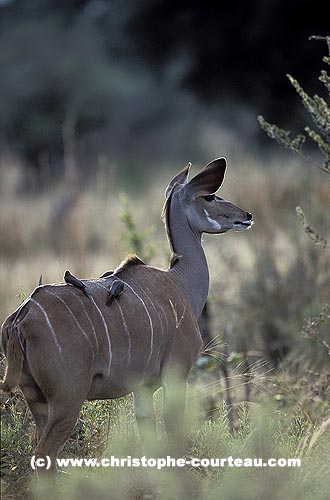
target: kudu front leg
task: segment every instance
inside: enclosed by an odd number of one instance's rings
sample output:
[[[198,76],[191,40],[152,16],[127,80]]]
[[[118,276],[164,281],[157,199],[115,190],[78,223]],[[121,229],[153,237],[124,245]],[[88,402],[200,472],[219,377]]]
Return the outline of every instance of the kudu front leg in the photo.
[[[180,457],[184,455],[185,449],[184,424],[184,417],[186,393],[186,379],[171,379],[164,382],[163,386],[164,390],[164,409],[163,414],[165,426],[168,438],[169,448],[170,455],[174,457]]]
[[[154,391],[146,387],[140,387],[134,394],[134,403],[136,419],[144,450],[147,456],[152,457],[156,456],[159,451],[157,445],[156,432],[154,408],[154,403],[153,399]]]

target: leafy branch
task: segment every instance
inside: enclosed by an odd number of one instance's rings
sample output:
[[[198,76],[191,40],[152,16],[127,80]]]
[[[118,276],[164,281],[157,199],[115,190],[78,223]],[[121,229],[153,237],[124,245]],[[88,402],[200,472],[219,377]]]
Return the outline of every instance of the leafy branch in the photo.
[[[298,219],[301,223],[303,227],[304,231],[315,244],[318,245],[322,246],[324,249],[327,245],[327,241],[321,236],[313,229],[311,227],[307,222],[306,217],[301,207],[297,205],[296,210],[296,212]]]
[[[287,77],[297,93],[300,97],[304,106],[316,127],[316,130],[308,126],[304,126],[304,130],[309,138],[316,144],[323,157],[323,163],[315,163],[313,159],[304,152],[303,147],[306,141],[306,135],[300,134],[291,139],[291,132],[283,129],[274,124],[269,123],[261,115],[257,117],[261,127],[271,139],[282,145],[320,169],[324,172],[330,175],[330,107],[324,98],[316,94],[312,97],[307,93],[295,78],[288,74]],[[302,208],[298,206],[296,209],[297,216],[303,227],[305,232],[314,243],[325,248],[328,242],[321,236],[308,224]],[[330,36],[313,36],[309,39],[326,41],[328,49],[329,55],[323,58],[323,61],[330,66]],[[326,70],[322,70],[319,79],[323,84],[330,98],[330,77]]]

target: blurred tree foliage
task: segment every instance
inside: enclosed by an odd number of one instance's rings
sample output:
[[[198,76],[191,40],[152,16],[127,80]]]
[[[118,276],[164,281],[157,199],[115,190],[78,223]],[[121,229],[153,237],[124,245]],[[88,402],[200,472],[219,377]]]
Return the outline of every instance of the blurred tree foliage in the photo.
[[[98,152],[105,143],[112,152],[118,147],[129,156],[139,148],[147,149],[145,141],[135,142],[135,135],[144,130],[158,140],[162,136],[166,154],[181,140],[179,129],[171,130],[173,137],[166,143],[166,131],[171,129],[173,115],[185,117],[183,134],[193,144],[193,120],[191,102],[175,95],[175,89],[187,89],[207,103],[244,104],[266,110],[270,108],[285,115],[287,123],[294,117],[286,111],[294,104],[279,76],[290,68],[298,77],[309,67],[308,78],[317,64],[317,59],[306,43],[307,33],[327,31],[327,16],[321,12],[326,5],[311,10],[309,0],[279,0],[206,3],[166,0],[125,0],[1,0],[0,5],[0,71],[0,139],[33,165],[56,164],[56,169],[63,158],[63,127],[68,117],[74,122],[77,139],[98,131]],[[157,139],[154,124],[164,124]]]
[[[176,84],[169,80],[160,85],[152,79],[145,68],[141,68],[130,51],[128,39],[124,32],[124,26],[132,10],[133,1],[122,2],[118,0],[104,1],[7,0],[0,3],[0,64],[2,75],[0,82],[0,140],[7,148],[18,152],[31,166],[58,172],[63,164],[65,123],[71,123],[74,129],[72,134],[79,145],[78,152],[79,168],[83,157],[93,165],[97,157],[105,153],[112,159],[124,154],[127,165],[122,165],[125,172],[139,167],[149,153],[149,164],[154,163],[162,149],[167,152],[168,159],[172,156],[180,157],[181,139],[185,136],[194,149],[193,130],[197,128],[193,121],[189,100],[182,99],[175,89]],[[181,116],[179,126],[173,119],[174,114]]]
[[[38,0],[9,2],[1,8],[1,43],[0,64],[3,76],[0,81],[1,116],[0,121],[3,138],[16,148],[27,160],[36,165],[43,161],[43,154],[51,157],[61,156],[63,152],[62,137],[62,127],[68,115],[75,115],[77,134],[101,124],[108,117],[113,91],[112,74],[107,63],[106,55],[96,28],[82,16],[82,7],[87,2],[53,2]]]
[[[287,124],[292,124],[294,117],[287,112],[296,107],[297,103],[292,100],[280,76],[290,70],[296,74],[297,78],[304,77],[308,85],[315,85],[312,76],[318,68],[317,52],[309,46],[307,39],[310,34],[328,32],[329,27],[326,3],[319,2],[317,9],[311,0],[251,0],[247,2],[236,0],[229,2],[204,2],[165,0],[147,1],[135,2],[135,8],[128,25],[130,34],[135,42],[137,52],[155,67],[161,70],[176,56],[180,56],[184,60],[185,66],[182,77],[182,85],[192,90],[204,101],[238,101],[266,111],[272,110],[278,118],[284,119]]]

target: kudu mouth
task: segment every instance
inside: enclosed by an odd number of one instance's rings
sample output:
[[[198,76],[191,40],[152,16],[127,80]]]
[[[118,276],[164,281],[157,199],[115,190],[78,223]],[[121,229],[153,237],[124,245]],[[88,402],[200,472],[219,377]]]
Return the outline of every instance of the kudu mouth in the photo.
[[[234,225],[234,230],[237,231],[242,231],[248,229],[250,229],[254,223],[253,219],[251,218],[250,220],[246,221],[242,221],[236,220],[233,225]]]
[[[235,220],[233,226],[234,224],[234,229],[239,231],[251,228],[254,223],[252,214],[248,212],[246,212],[245,215],[247,218],[248,219],[243,221],[241,220]]]

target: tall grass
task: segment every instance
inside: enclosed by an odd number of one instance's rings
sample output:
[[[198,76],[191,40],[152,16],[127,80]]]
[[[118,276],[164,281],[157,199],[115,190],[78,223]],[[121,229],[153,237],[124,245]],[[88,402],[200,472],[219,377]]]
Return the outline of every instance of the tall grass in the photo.
[[[239,427],[232,433],[230,432],[227,409],[222,405],[219,409],[217,417],[214,421],[206,420],[191,435],[190,453],[186,457],[209,458],[223,458],[230,457],[244,459],[258,458],[265,462],[270,458],[300,458],[301,467],[236,467],[206,467],[175,469],[171,468],[160,470],[141,468],[114,468],[96,469],[84,468],[80,470],[69,468],[59,474],[58,487],[60,496],[72,500],[94,497],[101,499],[136,499],[145,498],[174,499],[178,498],[209,499],[225,498],[229,500],[258,498],[276,500],[284,499],[321,500],[328,498],[329,474],[328,456],[330,449],[330,420],[325,421],[322,427],[316,428],[299,416],[289,416],[279,412],[266,405],[248,408],[242,403],[239,408]],[[115,426],[111,428],[110,439],[101,456],[108,458],[112,455],[119,457],[131,456],[136,457],[143,454],[138,440],[134,420],[117,420]],[[52,498],[51,486],[48,482],[41,486],[41,498]],[[74,456],[67,446],[62,456]],[[92,456],[101,457],[99,450]]]

